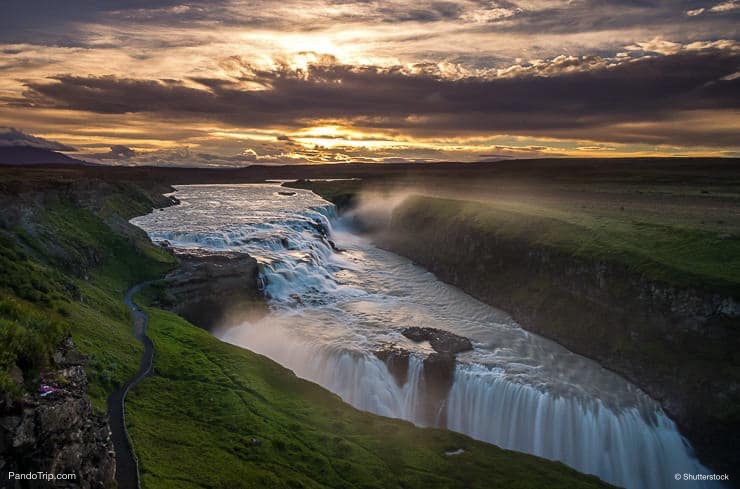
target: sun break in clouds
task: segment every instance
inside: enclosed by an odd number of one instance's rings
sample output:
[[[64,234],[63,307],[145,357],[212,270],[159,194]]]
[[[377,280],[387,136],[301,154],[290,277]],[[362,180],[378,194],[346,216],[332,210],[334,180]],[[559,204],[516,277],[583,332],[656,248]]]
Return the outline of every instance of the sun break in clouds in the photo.
[[[530,0],[441,2],[255,1],[188,2],[123,0],[119,1],[6,1],[0,24],[0,125],[44,140],[89,159],[106,163],[228,165],[258,163],[315,163],[357,161],[475,161],[506,157],[654,155],[740,155],[740,46],[736,40],[740,9],[737,1]]]

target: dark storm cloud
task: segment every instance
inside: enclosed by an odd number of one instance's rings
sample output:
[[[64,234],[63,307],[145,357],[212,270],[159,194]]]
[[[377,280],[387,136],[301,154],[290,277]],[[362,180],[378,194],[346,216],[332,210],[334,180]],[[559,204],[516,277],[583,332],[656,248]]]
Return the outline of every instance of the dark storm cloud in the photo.
[[[562,136],[580,130],[615,141],[683,144],[687,135],[673,136],[669,133],[650,134],[648,130],[616,133],[608,129],[616,124],[677,120],[680,111],[714,110],[721,115],[723,110],[740,108],[740,78],[732,76],[740,67],[740,55],[732,50],[709,49],[662,56],[649,56],[617,62],[590,58],[561,58],[539,67],[524,67],[517,76],[491,79],[469,78],[450,80],[425,72],[410,74],[399,68],[355,67],[341,64],[315,65],[304,71],[283,67],[273,71],[261,71],[244,63],[244,76],[238,80],[192,79],[201,86],[189,86],[180,81],[137,80],[114,77],[57,76],[53,82],[29,83],[23,97],[12,102],[20,106],[71,109],[111,114],[145,112],[216,120],[253,127],[277,127],[300,128],[316,120],[350,121],[357,127],[396,131],[419,136],[499,133]],[[737,144],[736,135],[708,129],[692,131],[693,144],[718,145]],[[246,90],[242,88],[245,82],[261,85],[265,90]]]
[[[79,24],[97,22],[110,17],[122,19],[140,20],[157,18],[161,21],[193,20],[206,17],[206,7],[210,6],[214,12],[222,12],[218,7],[223,2],[200,0],[191,0],[187,2],[187,9],[177,9],[183,4],[183,0],[3,0],[0,10],[0,42],[21,43],[49,43],[69,47],[85,45],[84,29],[76,29]]]
[[[491,33],[546,34],[573,34],[604,31],[611,32],[628,32],[632,30],[649,31],[683,39],[694,39],[713,38],[720,32],[726,38],[738,38],[740,22],[740,9],[716,12],[711,15],[688,15],[701,11],[709,14],[711,8],[721,3],[719,0],[690,0],[644,1],[614,0],[610,1],[596,0],[577,0],[570,2],[553,2],[553,6],[529,10],[523,2],[496,2],[500,7],[509,11],[510,15],[495,16],[487,21],[467,27],[468,32]],[[478,12],[485,14],[485,9]]]
[[[0,147],[17,146],[22,146],[46,149],[54,151],[74,151],[76,149],[58,142],[31,135],[23,132],[15,128],[9,127],[0,127]]]
[[[110,154],[112,158],[121,159],[131,158],[136,155],[136,152],[132,149],[126,146],[122,145],[115,145],[110,147]]]
[[[294,11],[313,12],[312,16],[302,17],[299,24],[285,12],[291,1],[255,0],[248,2],[233,0],[154,0],[150,1],[140,0],[4,0],[0,19],[0,41],[40,43],[48,42],[66,46],[83,46],[87,43],[83,23],[104,23],[112,26],[131,25],[165,25],[169,27],[184,27],[205,22],[210,26],[236,26],[246,29],[283,29],[293,31],[310,31],[341,23],[358,24],[454,21],[463,20],[455,27],[470,31],[523,32],[555,34],[627,29],[654,26],[687,26],[696,33],[718,31],[736,35],[740,9],[716,10],[717,6],[730,0],[584,0],[541,2],[514,0],[415,1],[353,2],[324,0],[311,4],[296,2]],[[350,5],[358,7],[332,11],[330,7]],[[703,14],[687,15],[688,11]]]
[[[85,155],[88,159],[101,161],[110,160],[127,161],[137,156],[137,152],[133,149],[124,145],[111,145],[109,152],[99,153],[89,153]]]
[[[417,6],[413,4],[409,5],[397,5],[391,8],[385,7],[381,7],[377,12],[385,22],[432,22],[442,20],[456,19],[465,11],[464,7],[458,3],[450,2],[432,2],[426,5],[421,2]]]

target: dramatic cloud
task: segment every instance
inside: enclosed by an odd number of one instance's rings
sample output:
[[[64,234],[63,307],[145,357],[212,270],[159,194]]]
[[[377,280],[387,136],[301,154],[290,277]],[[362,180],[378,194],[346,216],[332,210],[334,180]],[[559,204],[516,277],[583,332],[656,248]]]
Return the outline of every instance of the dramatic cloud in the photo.
[[[33,2],[7,0],[0,18],[0,125],[22,127],[31,133],[77,147],[82,154],[110,163],[187,162],[209,165],[285,162],[464,160],[516,155],[672,154],[733,155],[740,153],[738,96],[740,3],[736,0],[404,0],[373,1],[327,0],[132,0],[45,2],[43,9]]]
[[[87,155],[88,158],[96,160],[129,160],[136,156],[137,152],[131,148],[123,145],[114,145],[110,147],[110,151],[105,153],[91,153]]]
[[[51,150],[56,151],[76,151],[71,147],[55,141],[51,141],[43,138],[30,135],[11,127],[0,127],[0,147],[17,146],[24,146]]]
[[[740,79],[731,77],[740,65],[740,55],[734,46],[730,49],[675,50],[675,54],[611,60],[595,57],[559,57],[549,61],[509,68],[493,78],[446,79],[435,69],[318,64],[297,70],[283,65],[274,70],[260,70],[243,61],[241,77],[229,80],[202,78],[185,81],[128,79],[110,76],[102,77],[57,76],[52,82],[28,83],[23,97],[13,102],[19,106],[77,110],[109,114],[150,112],[190,118],[200,118],[259,128],[299,128],[325,120],[356,128],[381,130],[421,137],[476,133],[537,134],[562,135],[577,130],[597,132],[621,123],[675,121],[683,111],[715,110],[724,111],[740,109]],[[673,138],[668,134],[652,135],[648,132],[608,136],[607,131],[601,136],[611,141],[632,142],[648,139],[677,144],[684,141],[685,133]],[[693,142],[709,145],[729,145],[734,135],[726,134],[722,128],[710,127],[695,136]]]

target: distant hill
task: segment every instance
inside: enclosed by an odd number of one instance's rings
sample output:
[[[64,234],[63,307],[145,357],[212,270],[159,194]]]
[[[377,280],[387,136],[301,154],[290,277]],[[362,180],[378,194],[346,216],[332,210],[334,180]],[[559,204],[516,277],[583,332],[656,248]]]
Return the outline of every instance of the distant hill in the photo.
[[[0,165],[27,165],[50,164],[69,164],[90,165],[90,163],[67,156],[61,153],[46,149],[27,146],[6,146],[0,148]]]

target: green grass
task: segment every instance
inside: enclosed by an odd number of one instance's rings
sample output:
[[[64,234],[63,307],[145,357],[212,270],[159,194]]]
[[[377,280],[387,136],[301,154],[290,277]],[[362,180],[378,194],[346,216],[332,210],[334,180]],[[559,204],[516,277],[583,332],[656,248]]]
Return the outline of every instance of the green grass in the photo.
[[[33,388],[33,380],[49,363],[51,355],[64,336],[71,334],[79,349],[89,356],[90,395],[95,407],[104,411],[109,393],[131,377],[138,367],[142,347],[132,336],[130,330],[130,313],[122,302],[123,294],[128,287],[140,281],[160,276],[174,265],[174,259],[150,243],[146,237],[134,233],[124,234],[109,227],[104,220],[111,217],[104,199],[102,209],[82,207],[72,199],[49,194],[42,205],[28,202],[23,205],[33,216],[9,230],[0,230],[0,339],[4,346],[0,360],[0,389],[14,396],[22,392],[9,379],[9,371],[17,365],[24,374],[27,389]],[[124,187],[106,197],[118,200],[130,198],[137,213],[142,210],[141,191],[132,194]]]
[[[3,346],[0,353],[0,392],[6,392],[13,396],[18,395],[22,392],[23,386],[17,384],[11,379],[10,372],[12,368],[17,367],[24,373],[26,378],[32,378],[47,364],[56,344],[62,340],[68,329],[67,325],[59,318],[58,314],[50,313],[39,308],[27,301],[5,294],[0,294],[0,342]]]
[[[358,180],[332,181],[320,181],[301,180],[289,183],[284,185],[293,188],[298,188],[311,190],[315,192],[325,199],[335,204],[341,210],[351,207],[354,203],[357,196],[363,187],[363,182]]]
[[[409,199],[397,210],[416,220],[444,227],[446,223],[467,223],[482,234],[517,240],[537,246],[553,247],[570,254],[596,260],[606,260],[618,262],[649,278],[680,286],[697,286],[713,290],[726,291],[740,296],[740,236],[723,236],[719,233],[678,225],[661,224],[645,221],[634,215],[618,218],[522,203],[487,203],[416,196]]]
[[[142,469],[144,488],[191,487],[350,488],[517,487],[604,487],[596,478],[585,477],[561,464],[506,450],[443,430],[417,428],[408,423],[360,412],[343,403],[339,398],[316,385],[298,378],[290,371],[260,355],[223,343],[177,316],[149,307],[149,334],[155,345],[155,375],[145,381],[130,394],[127,406],[130,428]],[[452,457],[444,456],[445,450],[465,448],[465,453]]]

